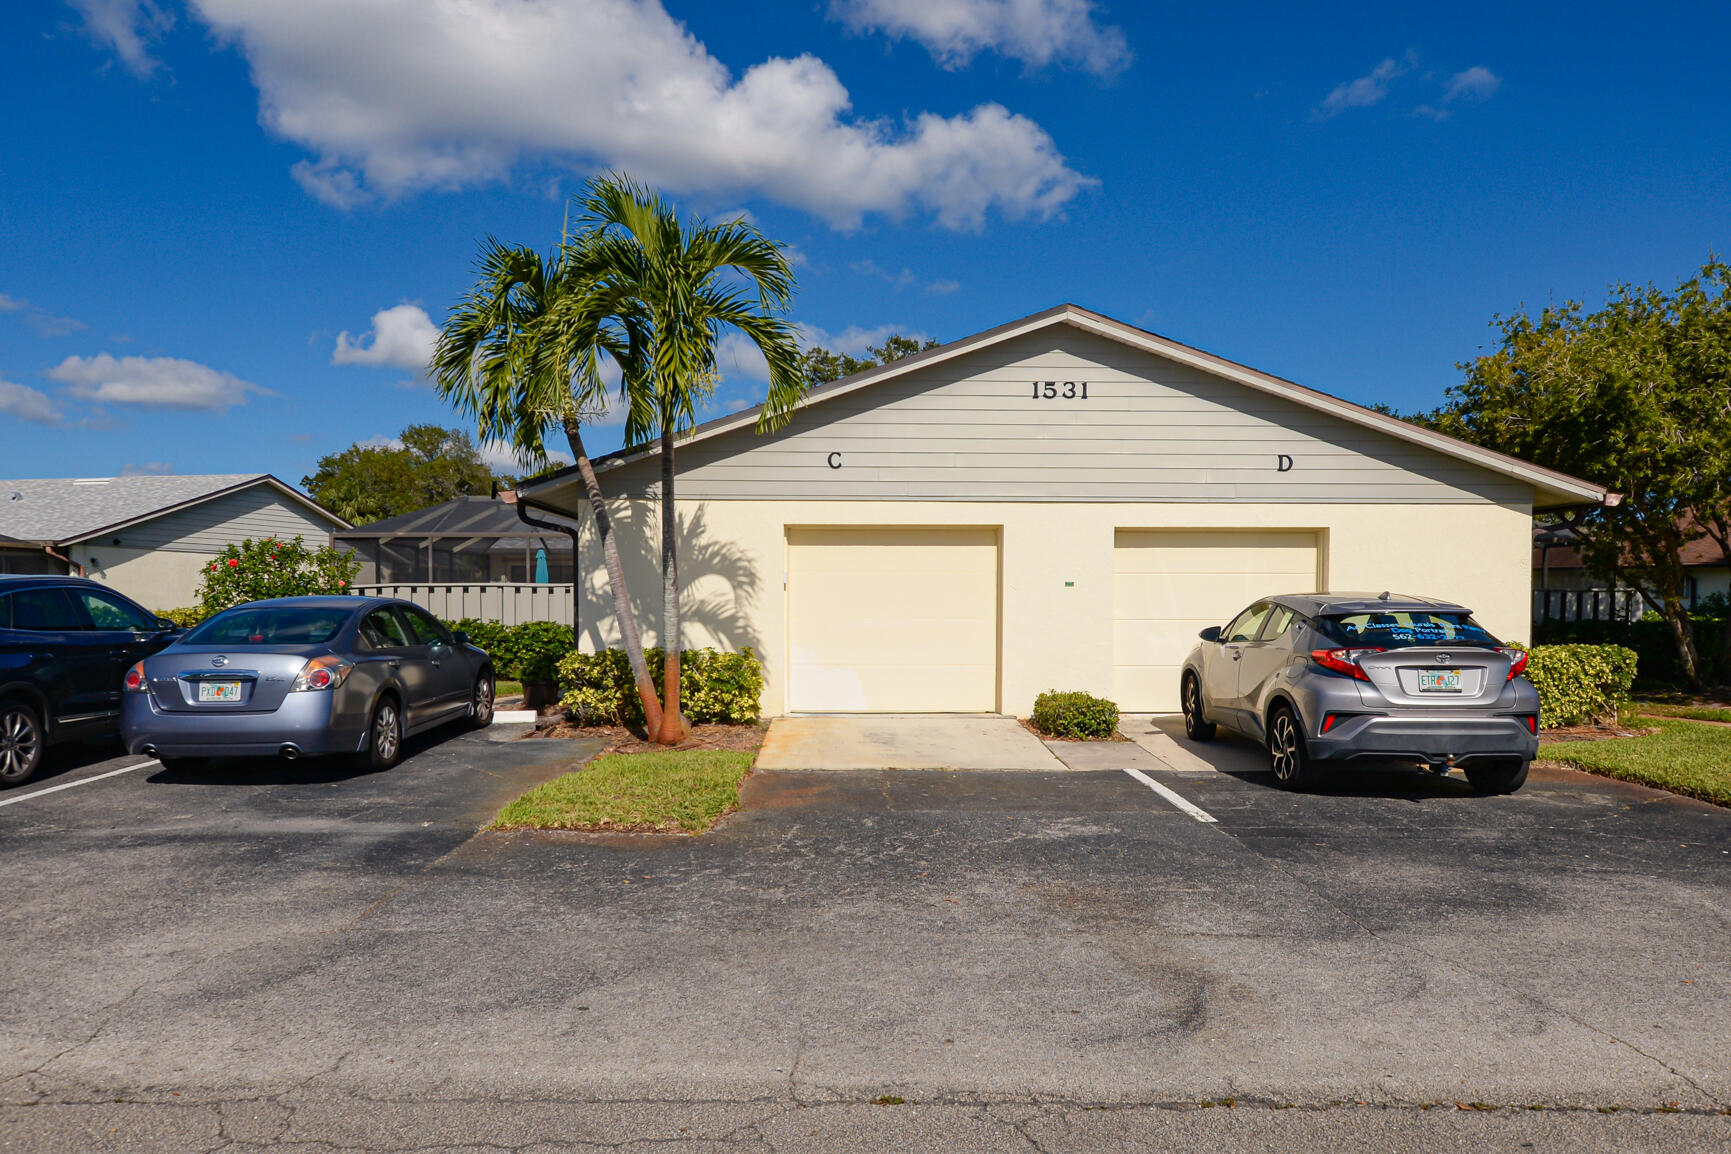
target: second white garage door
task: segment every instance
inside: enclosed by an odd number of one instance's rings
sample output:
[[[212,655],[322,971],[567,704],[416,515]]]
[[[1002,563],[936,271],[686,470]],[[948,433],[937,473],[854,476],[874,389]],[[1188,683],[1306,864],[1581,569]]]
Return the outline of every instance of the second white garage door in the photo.
[[[1125,712],[1173,712],[1179,708],[1178,671],[1205,626],[1223,625],[1237,612],[1264,595],[1312,591],[1319,587],[1317,533],[1309,531],[1118,530],[1115,542],[1114,603],[1114,699]]]
[[[997,709],[998,631],[998,531],[994,528],[817,527],[788,529],[789,709],[796,712],[991,712]]]

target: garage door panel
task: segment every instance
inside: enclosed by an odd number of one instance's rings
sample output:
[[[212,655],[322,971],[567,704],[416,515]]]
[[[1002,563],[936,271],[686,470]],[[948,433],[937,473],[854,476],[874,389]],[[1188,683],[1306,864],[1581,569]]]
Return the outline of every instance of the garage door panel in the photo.
[[[994,528],[814,527],[788,530],[789,708],[796,711],[953,712],[991,711],[996,708],[998,608],[998,541]]]
[[[1318,543],[1314,531],[1119,530],[1116,539],[1114,593],[1114,699],[1128,712],[1169,712],[1178,709],[1178,676],[1183,662],[1205,627],[1223,624],[1257,598],[1277,593],[1309,591],[1318,587]]]

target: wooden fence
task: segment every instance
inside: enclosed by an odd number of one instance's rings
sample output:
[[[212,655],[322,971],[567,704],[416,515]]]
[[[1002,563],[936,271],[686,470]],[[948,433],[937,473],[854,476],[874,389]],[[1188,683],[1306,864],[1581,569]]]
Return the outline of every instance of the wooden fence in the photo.
[[[452,621],[464,618],[493,621],[508,626],[530,621],[548,621],[568,626],[572,624],[573,588],[572,583],[451,583],[409,583],[358,585],[351,590],[356,595],[400,598],[419,605],[443,620]]]
[[[1532,614],[1534,623],[1548,620],[1569,621],[1625,621],[1638,620],[1646,609],[1639,591],[1628,589],[1540,589],[1533,592]]]

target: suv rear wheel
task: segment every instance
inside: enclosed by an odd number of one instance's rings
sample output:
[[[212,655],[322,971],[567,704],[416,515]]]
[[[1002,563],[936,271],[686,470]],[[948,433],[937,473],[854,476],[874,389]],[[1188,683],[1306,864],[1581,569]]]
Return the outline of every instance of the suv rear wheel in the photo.
[[[0,785],[11,786],[21,784],[31,779],[40,768],[45,751],[46,741],[40,716],[33,707],[21,701],[10,700],[0,703]]]
[[[1280,705],[1273,711],[1268,728],[1268,747],[1272,770],[1277,783],[1284,788],[1297,789],[1306,784],[1313,774],[1296,714],[1287,705]]]
[[[1530,763],[1520,757],[1501,760],[1471,763],[1461,768],[1474,790],[1482,794],[1507,794],[1519,790],[1526,780]]]

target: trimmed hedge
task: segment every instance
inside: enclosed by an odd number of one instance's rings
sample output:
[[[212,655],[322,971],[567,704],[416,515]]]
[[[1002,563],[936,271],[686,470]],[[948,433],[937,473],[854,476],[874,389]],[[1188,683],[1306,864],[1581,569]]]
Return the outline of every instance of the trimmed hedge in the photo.
[[[1539,692],[1541,725],[1545,728],[1580,724],[1601,719],[1615,719],[1620,709],[1628,704],[1637,669],[1638,655],[1628,648],[1612,645],[1550,645],[1531,648],[1525,675]]]
[[[575,647],[570,627],[550,622],[525,622],[515,626],[505,626],[495,622],[476,619],[463,619],[447,623],[449,628],[466,632],[472,643],[487,651],[493,659],[496,677],[527,682],[558,680],[558,662]]]
[[[1634,651],[1638,658],[1637,687],[1650,690],[1681,688],[1685,685],[1671,629],[1662,619],[1645,620],[1631,622],[1547,620],[1534,624],[1534,644],[1546,646],[1565,645],[1620,646]],[[1692,624],[1702,678],[1711,684],[1731,683],[1731,669],[1723,661],[1725,630],[1730,626],[1725,620],[1694,614]]]
[[[1119,718],[1119,710],[1115,703],[1084,692],[1048,690],[1036,698],[1030,720],[1041,732],[1054,736],[1087,739],[1109,738],[1116,730]]]
[[[751,724],[759,720],[763,677],[762,663],[750,647],[737,652],[723,652],[709,648],[680,651],[680,684],[681,710],[692,723]],[[624,650],[608,650],[597,654],[567,653],[558,663],[558,681],[567,690],[560,703],[580,725],[617,725],[640,727],[644,721],[642,707]],[[664,652],[659,648],[644,651],[653,681],[659,689],[664,671]]]
[[[207,615],[199,608],[188,607],[172,609],[158,610],[157,616],[173,621],[177,626],[183,629],[189,629],[203,621]]]

